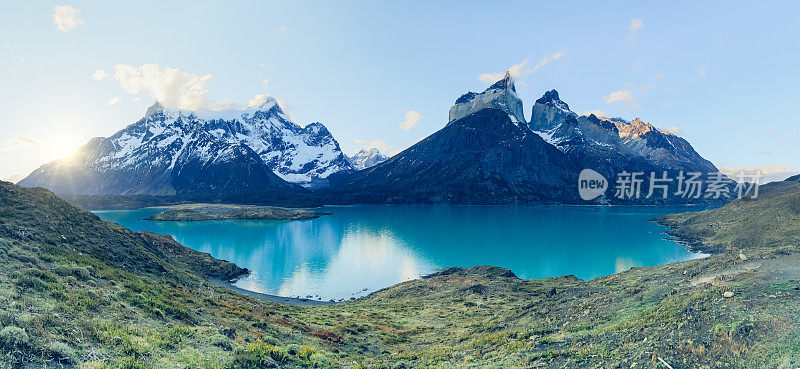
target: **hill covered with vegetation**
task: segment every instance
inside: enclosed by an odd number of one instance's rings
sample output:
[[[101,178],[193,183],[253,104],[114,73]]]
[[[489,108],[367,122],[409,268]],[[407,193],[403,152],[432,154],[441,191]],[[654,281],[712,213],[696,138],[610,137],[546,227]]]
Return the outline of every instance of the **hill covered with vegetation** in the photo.
[[[276,304],[241,295],[208,282],[207,278],[234,279],[247,270],[184,247],[165,236],[133,232],[101,219],[62,200],[46,190],[24,188],[0,182],[0,367],[26,367],[143,368],[373,367],[378,368],[445,367],[550,367],[657,368],[667,363],[675,368],[757,368],[798,367],[800,355],[800,255],[792,229],[794,199],[800,198],[800,186],[791,184],[765,189],[760,199],[736,202],[716,210],[661,219],[677,234],[690,237],[694,244],[716,244],[708,258],[628,271],[584,282],[572,276],[523,281],[508,270],[496,267],[450,268],[430,276],[390,287],[358,300],[326,306],[291,306]],[[776,218],[755,225],[778,223],[751,236],[744,218],[728,222],[727,218],[764,211],[763,218],[776,206]],[[699,232],[710,227],[714,233]]]

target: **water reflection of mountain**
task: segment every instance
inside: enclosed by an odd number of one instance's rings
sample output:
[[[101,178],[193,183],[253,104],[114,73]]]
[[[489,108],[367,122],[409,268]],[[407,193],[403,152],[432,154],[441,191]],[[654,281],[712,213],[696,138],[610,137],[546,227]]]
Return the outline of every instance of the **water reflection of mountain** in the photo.
[[[335,214],[311,220],[299,221],[150,222],[141,220],[155,211],[145,210],[97,213],[102,217],[132,229],[170,234],[183,244],[250,269],[253,273],[236,284],[240,287],[259,292],[289,296],[319,296],[324,299],[353,297],[432,272],[438,267],[453,266],[493,265],[507,267],[523,278],[532,278],[572,274],[582,278],[591,278],[609,274],[635,266],[654,265],[694,257],[681,246],[662,238],[663,228],[647,220],[662,214],[685,211],[685,208],[625,207],[596,208],[588,207],[522,207],[420,206],[349,206],[328,208]]]

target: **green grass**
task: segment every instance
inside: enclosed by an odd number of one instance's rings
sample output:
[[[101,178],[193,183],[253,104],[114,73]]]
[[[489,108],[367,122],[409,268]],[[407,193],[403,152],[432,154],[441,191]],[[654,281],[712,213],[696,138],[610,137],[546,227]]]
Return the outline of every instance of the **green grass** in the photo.
[[[51,366],[58,364],[83,368],[260,368],[275,364],[284,367],[386,368],[401,367],[608,367],[658,367],[657,356],[677,367],[775,368],[797,366],[800,338],[800,278],[777,280],[764,271],[730,272],[743,263],[738,254],[744,252],[752,263],[793,257],[797,243],[790,226],[777,225],[758,242],[733,222],[720,231],[702,233],[696,240],[722,245],[722,252],[707,258],[657,267],[641,268],[585,282],[572,277],[520,280],[505,269],[490,267],[446,270],[439,274],[387,288],[362,299],[341,304],[313,307],[282,306],[239,295],[207,282],[206,277],[226,278],[242,273],[238,267],[185,248],[166,237],[129,231],[66,203],[46,191],[0,184],[0,351],[0,367]],[[672,222],[693,229],[711,229],[720,213],[709,212],[682,216]],[[767,196],[765,202],[793,220],[791,201]],[[691,278],[717,272],[728,276],[692,287]],[[721,294],[729,289],[736,292],[735,298],[725,299]],[[754,206],[754,202],[730,206]]]

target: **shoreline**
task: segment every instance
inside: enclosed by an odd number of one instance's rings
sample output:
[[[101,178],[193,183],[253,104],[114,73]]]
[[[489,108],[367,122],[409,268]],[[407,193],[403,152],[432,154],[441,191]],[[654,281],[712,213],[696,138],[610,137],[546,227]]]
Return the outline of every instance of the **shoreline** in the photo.
[[[346,301],[331,301],[313,300],[304,298],[286,297],[256,292],[244,289],[236,286],[229,282],[216,278],[207,278],[208,281],[216,285],[227,289],[230,291],[245,295],[265,301],[294,306],[318,306],[339,304]]]
[[[661,233],[669,240],[684,247],[689,252],[697,256],[686,260],[673,261],[662,264],[630,268],[640,268],[655,267],[662,268],[671,265],[689,261],[704,259],[716,254],[721,254],[725,251],[711,248],[693,247],[693,243],[698,243],[697,239],[676,232],[677,226],[666,222],[660,221],[664,216],[651,219],[647,221],[657,224],[666,228],[665,232]],[[241,288],[234,285],[230,282],[215,278],[208,277],[207,280],[230,291],[245,295],[265,301],[294,306],[321,306],[338,304],[354,300],[331,301],[326,299],[326,301],[295,297],[287,297],[257,292]],[[582,279],[571,275],[555,276],[527,279],[521,279],[526,281],[566,277],[573,277],[579,280],[586,282],[626,272],[628,270],[588,279]],[[476,265],[471,267],[444,267],[426,275],[422,275],[414,279],[426,279],[452,269],[465,269],[479,267],[485,267],[488,265],[480,266]],[[401,282],[370,292],[370,294],[384,290],[398,285],[404,282]],[[492,266],[496,268],[505,268],[503,267]]]

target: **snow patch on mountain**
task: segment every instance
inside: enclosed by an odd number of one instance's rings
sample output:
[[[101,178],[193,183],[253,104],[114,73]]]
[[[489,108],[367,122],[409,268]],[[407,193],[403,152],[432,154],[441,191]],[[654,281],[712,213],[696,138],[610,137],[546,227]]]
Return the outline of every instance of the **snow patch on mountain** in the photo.
[[[379,149],[375,148],[368,149],[363,149],[349,158],[351,164],[355,170],[362,170],[376,165],[388,160],[388,156],[382,154]]]
[[[352,170],[352,166],[329,131],[321,123],[312,123],[302,127],[292,121],[282,110],[273,97],[257,107],[216,111],[204,110],[196,111],[165,108],[157,102],[148,109],[144,117],[108,138],[95,138],[70,159],[55,162],[42,167],[36,174],[37,181],[49,182],[74,168],[74,175],[90,177],[97,188],[84,190],[89,193],[132,193],[173,194],[175,190],[172,185],[173,171],[189,161],[198,168],[209,167],[235,160],[246,160],[248,164],[234,163],[229,167],[261,171],[258,165],[263,165],[283,180],[309,187],[318,185],[333,173]],[[228,173],[232,177],[254,175],[246,173]],[[52,174],[46,172],[55,168],[61,168]],[[85,191],[71,188],[66,190]]]

